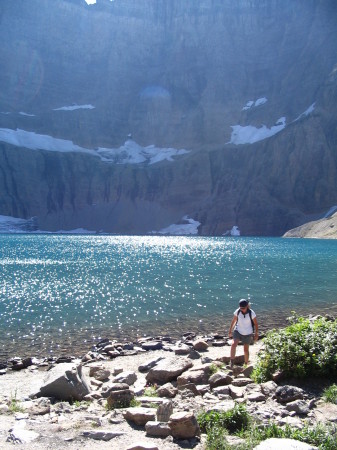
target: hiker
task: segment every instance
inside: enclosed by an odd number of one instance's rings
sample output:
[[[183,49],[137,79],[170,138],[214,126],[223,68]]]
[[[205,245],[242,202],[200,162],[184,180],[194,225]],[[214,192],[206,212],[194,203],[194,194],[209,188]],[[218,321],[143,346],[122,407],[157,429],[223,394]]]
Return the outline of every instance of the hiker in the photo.
[[[241,299],[239,302],[239,308],[235,310],[233,319],[230,326],[229,333],[229,338],[233,337],[233,342],[231,346],[230,359],[230,364],[232,368],[234,366],[234,362],[236,351],[237,346],[240,341],[244,344],[244,360],[245,364],[249,364],[249,346],[252,341],[254,335],[254,341],[258,341],[258,325],[255,312],[249,307],[249,301],[245,299]]]

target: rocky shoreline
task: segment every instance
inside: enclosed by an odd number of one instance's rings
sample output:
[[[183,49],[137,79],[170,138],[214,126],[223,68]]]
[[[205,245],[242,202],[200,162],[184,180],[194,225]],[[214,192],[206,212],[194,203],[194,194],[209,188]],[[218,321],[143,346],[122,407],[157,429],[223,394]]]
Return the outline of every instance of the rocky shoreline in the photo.
[[[306,386],[300,386],[293,383],[288,384],[278,379],[258,386],[249,378],[264,340],[251,347],[251,365],[243,367],[243,349],[239,349],[234,369],[229,368],[229,340],[223,335],[199,336],[187,332],[180,340],[174,341],[168,337],[139,339],[136,343],[121,343],[107,339],[101,341],[81,358],[14,358],[1,370],[0,383],[0,447],[6,449],[19,442],[24,449],[65,448],[69,449],[88,448],[100,448],[176,450],[182,448],[205,449],[206,436],[201,433],[195,417],[202,411],[225,411],[244,402],[249,413],[262,425],[272,421],[281,426],[287,424],[301,429],[304,423],[337,423],[337,405],[324,403],[319,396],[319,384],[312,383]],[[237,437],[228,436],[228,441],[234,445],[242,443]]]

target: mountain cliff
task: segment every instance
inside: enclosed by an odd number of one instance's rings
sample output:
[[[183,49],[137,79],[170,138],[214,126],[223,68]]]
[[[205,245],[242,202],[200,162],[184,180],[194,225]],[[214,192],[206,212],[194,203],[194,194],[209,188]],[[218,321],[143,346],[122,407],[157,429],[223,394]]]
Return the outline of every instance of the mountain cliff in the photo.
[[[0,5],[1,66],[0,79],[0,215],[29,219],[34,216],[38,228],[52,231],[85,228],[89,230],[122,233],[146,233],[163,229],[187,216],[199,223],[198,234],[219,236],[237,224],[243,235],[281,235],[287,230],[320,217],[337,201],[337,51],[337,6],[334,0],[277,1],[273,0],[170,0],[99,0],[93,5],[87,5],[84,0],[30,0],[3,0]]]

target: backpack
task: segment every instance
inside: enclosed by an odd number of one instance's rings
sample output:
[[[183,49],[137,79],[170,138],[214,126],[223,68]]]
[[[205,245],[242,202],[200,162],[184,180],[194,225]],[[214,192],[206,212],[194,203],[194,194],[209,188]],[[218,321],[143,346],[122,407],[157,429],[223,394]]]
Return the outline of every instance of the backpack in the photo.
[[[255,331],[255,327],[254,323],[252,319],[252,314],[250,309],[248,307],[248,313],[250,318],[253,331],[254,334]],[[241,313],[242,314],[243,314],[239,308],[239,310],[237,316],[237,321],[239,318],[240,311]]]

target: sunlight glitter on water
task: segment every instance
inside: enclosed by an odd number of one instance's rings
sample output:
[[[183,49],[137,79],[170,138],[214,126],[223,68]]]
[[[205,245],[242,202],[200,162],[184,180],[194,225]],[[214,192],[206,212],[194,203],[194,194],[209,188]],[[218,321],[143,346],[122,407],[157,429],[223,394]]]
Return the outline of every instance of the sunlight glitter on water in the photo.
[[[310,304],[325,304],[336,299],[336,284],[331,269],[337,260],[337,245],[331,242],[253,238],[212,238],[149,236],[144,237],[110,236],[0,235],[1,245],[0,326],[7,331],[0,339],[0,348],[19,347],[25,342],[45,351],[54,350],[98,338],[102,333],[124,337],[160,331],[174,334],[186,327],[202,328],[207,323],[219,328],[229,320],[241,296],[250,298],[256,311],[265,312],[271,309],[278,314]]]

